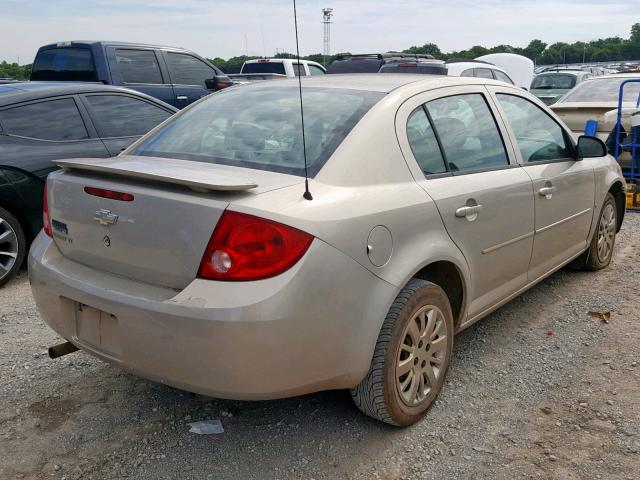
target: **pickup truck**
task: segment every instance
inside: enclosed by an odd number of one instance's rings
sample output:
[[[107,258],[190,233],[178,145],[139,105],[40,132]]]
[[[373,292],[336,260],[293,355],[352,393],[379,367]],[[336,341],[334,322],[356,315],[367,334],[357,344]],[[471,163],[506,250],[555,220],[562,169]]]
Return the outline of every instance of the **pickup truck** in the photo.
[[[40,47],[34,61],[31,76],[31,81],[73,81],[98,82],[109,85],[124,86],[152,96],[178,108],[182,108],[212,92],[232,85],[231,80],[218,68],[197,54],[186,49],[162,46],[121,42],[81,41],[57,42]]]

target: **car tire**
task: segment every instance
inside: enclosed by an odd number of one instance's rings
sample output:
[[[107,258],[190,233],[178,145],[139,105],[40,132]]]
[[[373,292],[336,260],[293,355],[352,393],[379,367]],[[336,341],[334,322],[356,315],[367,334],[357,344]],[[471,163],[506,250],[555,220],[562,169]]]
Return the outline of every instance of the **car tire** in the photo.
[[[0,207],[0,287],[4,285],[16,275],[23,263],[26,252],[26,239],[21,225],[14,215]]]
[[[614,198],[612,194],[608,193],[601,209],[596,226],[596,231],[595,231],[588,250],[578,258],[578,266],[583,269],[595,271],[605,268],[610,264],[613,254],[617,229],[617,206]]]
[[[370,368],[365,378],[351,390],[351,395],[357,407],[368,416],[395,426],[408,426],[420,420],[429,408],[442,388],[452,354],[454,327],[452,311],[447,295],[438,285],[418,279],[412,279],[398,294],[383,323],[375,348]]]

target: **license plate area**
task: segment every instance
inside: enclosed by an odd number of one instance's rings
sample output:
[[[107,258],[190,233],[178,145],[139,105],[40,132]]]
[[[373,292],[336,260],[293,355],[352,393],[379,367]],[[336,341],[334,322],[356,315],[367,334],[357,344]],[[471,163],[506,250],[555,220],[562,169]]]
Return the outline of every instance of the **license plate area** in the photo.
[[[116,358],[120,358],[122,353],[121,349],[118,323],[118,319],[115,315],[102,311],[81,303],[75,302],[76,335],[79,341],[96,350]]]

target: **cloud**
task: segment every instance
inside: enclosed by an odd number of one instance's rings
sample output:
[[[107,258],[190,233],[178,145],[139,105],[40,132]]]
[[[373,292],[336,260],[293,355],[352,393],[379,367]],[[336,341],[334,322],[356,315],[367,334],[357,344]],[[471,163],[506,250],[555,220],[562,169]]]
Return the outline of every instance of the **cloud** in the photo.
[[[302,54],[317,53],[322,50],[321,8],[334,7],[334,23],[332,27],[332,51],[373,52],[404,48],[429,42],[437,43],[444,51],[463,49],[477,44],[488,46],[503,44],[523,46],[534,37],[547,42],[585,40],[611,36],[628,36],[632,22],[637,21],[637,1],[557,0],[524,1],[520,0],[503,0],[431,2],[414,0],[392,2],[344,0],[298,0],[298,7]],[[244,54],[269,55],[276,51],[293,51],[295,47],[291,2],[286,0],[182,0],[178,2],[174,0],[0,0],[0,60],[31,62],[38,47],[44,44],[69,39],[106,39],[183,46],[208,57],[227,57]]]

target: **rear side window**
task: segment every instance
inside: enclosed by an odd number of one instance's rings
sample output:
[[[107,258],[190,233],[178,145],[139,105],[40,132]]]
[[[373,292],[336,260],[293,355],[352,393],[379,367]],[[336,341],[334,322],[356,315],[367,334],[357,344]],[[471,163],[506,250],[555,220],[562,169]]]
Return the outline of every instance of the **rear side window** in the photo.
[[[156,55],[154,51],[150,50],[116,49],[116,58],[123,82],[131,84],[163,84],[162,76]]]
[[[508,159],[503,142],[493,115],[483,96],[479,94],[466,94],[446,97],[428,102],[426,107],[442,146],[450,172],[454,172],[504,167],[508,165]]]
[[[94,65],[93,56],[91,50],[80,48],[66,47],[64,48],[55,48],[39,51],[34,62],[31,76],[31,80],[36,81],[97,81],[97,76]]]
[[[443,173],[447,171],[437,140],[423,107],[419,107],[410,116],[407,122],[407,136],[411,149],[416,160],[425,175]]]
[[[88,139],[88,134],[81,116],[74,100],[70,98],[64,98],[16,107],[0,111],[0,123],[7,134],[44,140],[55,141],[66,141]]]
[[[292,65],[295,77],[296,76],[306,76],[306,72],[303,64],[299,64],[295,63]]]
[[[504,94],[497,94],[498,100],[504,111],[515,135],[524,162],[533,162],[572,158],[572,147],[568,143],[563,130],[553,119],[537,106],[522,97]]]
[[[251,74],[255,73],[268,74],[280,74],[285,75],[286,73],[284,64],[281,62],[270,62],[266,62],[246,63],[243,65],[242,72],[244,74]]]
[[[324,75],[325,73],[325,71],[317,66],[308,64],[308,66],[310,74],[313,75]]]
[[[475,70],[474,68],[470,68],[470,69],[465,70],[459,75],[462,77],[474,77],[475,75]]]
[[[213,78],[217,72],[211,67],[199,59],[190,55],[169,52],[167,55],[168,63],[173,83],[183,85],[197,85],[206,88],[205,80]]]
[[[91,95],[86,97],[92,111],[94,120],[98,125],[102,137],[116,137],[139,136],[144,134],[169,117],[172,113],[145,101],[131,97],[119,95]]]

